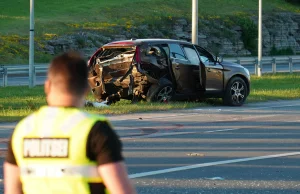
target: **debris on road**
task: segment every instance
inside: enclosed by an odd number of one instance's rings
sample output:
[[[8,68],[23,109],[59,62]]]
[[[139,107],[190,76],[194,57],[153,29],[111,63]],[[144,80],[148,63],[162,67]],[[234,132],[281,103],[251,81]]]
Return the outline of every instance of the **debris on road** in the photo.
[[[104,107],[108,107],[107,101],[99,102],[86,101],[85,104],[85,106],[92,107],[97,107],[95,108]]]
[[[198,156],[202,157],[205,156],[203,153],[189,153],[186,155],[191,156]]]

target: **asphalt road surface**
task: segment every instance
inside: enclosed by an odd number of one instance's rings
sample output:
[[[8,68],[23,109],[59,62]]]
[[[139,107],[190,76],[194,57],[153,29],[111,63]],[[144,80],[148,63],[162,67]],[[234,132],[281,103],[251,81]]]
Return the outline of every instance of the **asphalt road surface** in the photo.
[[[29,80],[28,75],[9,75],[8,78],[8,86],[29,85]],[[289,68],[288,64],[278,64],[276,70],[278,72],[289,72]],[[46,78],[46,75],[41,73],[37,76],[36,77],[36,85],[42,85],[44,82]],[[262,70],[263,73],[272,72],[272,66],[269,64],[264,64]],[[243,65],[251,72],[249,73],[254,74],[255,72],[255,66],[253,65]],[[300,64],[294,64],[293,67],[293,71],[298,72],[300,71]],[[3,79],[0,75],[0,86],[2,86],[3,80]]]
[[[280,194],[300,194],[300,188],[300,115],[300,100],[280,101],[261,103],[246,104],[242,107],[203,107],[186,110],[173,110],[169,112],[162,112],[113,116],[109,117],[116,130],[123,142],[124,154],[130,177],[135,185],[139,194],[203,194],[219,194],[263,194],[267,193]],[[1,123],[0,128],[0,148],[5,149],[4,143],[14,127],[16,123]]]

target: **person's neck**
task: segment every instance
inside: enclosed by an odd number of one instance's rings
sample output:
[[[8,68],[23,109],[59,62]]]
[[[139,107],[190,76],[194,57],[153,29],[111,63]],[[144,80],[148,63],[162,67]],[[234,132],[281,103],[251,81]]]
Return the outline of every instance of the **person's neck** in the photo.
[[[75,107],[79,108],[83,106],[83,100],[72,96],[64,95],[49,95],[48,97],[47,95],[47,100],[48,106],[66,107]]]

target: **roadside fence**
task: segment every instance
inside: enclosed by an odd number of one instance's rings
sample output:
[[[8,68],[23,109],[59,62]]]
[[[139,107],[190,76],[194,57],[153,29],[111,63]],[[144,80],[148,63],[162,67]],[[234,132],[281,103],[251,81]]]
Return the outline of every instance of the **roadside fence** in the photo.
[[[29,74],[29,67],[24,65],[20,66],[0,66],[0,75],[2,78],[2,86],[5,87],[8,85],[8,76],[12,76],[21,75],[28,76]],[[45,74],[47,73],[48,67],[47,65],[35,65],[33,68],[33,81],[35,86],[36,84],[36,77],[38,73]]]
[[[262,60],[262,66],[268,64],[272,64],[272,73],[276,73],[277,71],[277,65],[280,64],[288,64],[288,70],[291,74],[293,71],[293,64],[298,63],[300,63],[300,56],[278,56],[276,57],[263,57]],[[258,58],[256,57],[243,57],[239,58],[227,58],[223,60],[228,61],[236,63],[243,65],[254,65],[255,67],[255,75],[257,75],[258,65]]]
[[[263,57],[262,60],[262,67],[267,64],[272,65],[272,73],[274,73],[278,72],[277,69],[277,65],[280,64],[284,64],[288,65],[288,70],[286,71],[291,73],[295,70],[293,70],[293,65],[296,63],[300,64],[300,56],[277,56],[275,57]],[[4,65],[0,66],[0,77],[2,77],[2,86],[5,87],[8,85],[8,76],[12,76],[21,75],[28,76],[29,74],[29,66],[27,65]],[[255,69],[255,74],[257,75],[258,64],[258,60],[257,57],[237,57],[235,58],[224,58],[224,61],[227,61],[237,63],[241,65],[254,65]],[[48,65],[46,64],[35,64],[33,70],[33,81],[35,86],[37,73],[38,74],[46,74],[46,73],[48,69]]]

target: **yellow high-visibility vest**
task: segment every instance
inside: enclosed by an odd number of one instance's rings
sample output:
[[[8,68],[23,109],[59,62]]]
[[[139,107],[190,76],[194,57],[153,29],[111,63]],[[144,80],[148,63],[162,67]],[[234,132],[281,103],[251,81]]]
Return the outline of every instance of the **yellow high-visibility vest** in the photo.
[[[88,135],[94,124],[98,121],[107,121],[105,117],[90,114],[83,112],[76,108],[68,107],[53,107],[45,106],[21,121],[16,127],[12,137],[12,148],[17,164],[20,169],[21,180],[24,194],[74,194],[78,193],[83,194],[90,194],[89,183],[102,183],[102,179],[98,173],[96,162],[88,159],[86,155],[86,148]]]

